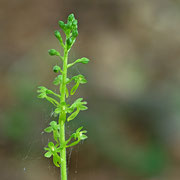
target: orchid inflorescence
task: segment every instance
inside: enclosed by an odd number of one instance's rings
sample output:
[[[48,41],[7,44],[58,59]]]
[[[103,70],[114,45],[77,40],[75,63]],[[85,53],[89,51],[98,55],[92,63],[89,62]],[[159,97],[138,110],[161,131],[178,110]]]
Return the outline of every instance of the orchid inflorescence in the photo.
[[[47,147],[43,148],[46,150],[45,157],[49,158],[53,157],[53,161],[54,165],[61,168],[61,180],[67,180],[66,167],[66,149],[73,146],[77,144],[88,137],[85,134],[88,132],[86,130],[82,130],[83,127],[78,128],[66,141],[65,136],[65,123],[70,121],[74,119],[79,113],[81,111],[87,110],[86,101],[83,101],[83,98],[79,98],[73,103],[71,105],[66,103],[66,99],[75,94],[80,84],[84,84],[88,82],[87,81],[84,76],[80,74],[70,78],[67,77],[67,70],[71,67],[78,63],[87,64],[90,60],[84,57],[76,60],[72,63],[68,64],[68,54],[71,48],[75,42],[78,35],[78,21],[75,19],[74,14],[69,14],[66,25],[63,21],[59,21],[59,25],[66,37],[65,42],[64,42],[62,37],[60,31],[57,30],[53,33],[58,40],[64,51],[63,55],[58,51],[54,49],[51,49],[48,51],[50,56],[55,56],[59,57],[62,62],[62,67],[56,64],[53,68],[54,72],[60,74],[54,79],[53,84],[60,87],[59,89],[59,93],[56,93],[43,86],[39,86],[37,92],[39,93],[38,98],[45,99],[51,103],[55,106],[54,113],[56,117],[59,116],[59,120],[50,122],[48,127],[43,130],[47,133],[53,133],[54,142],[49,142]],[[67,85],[74,82],[74,86],[69,91]]]

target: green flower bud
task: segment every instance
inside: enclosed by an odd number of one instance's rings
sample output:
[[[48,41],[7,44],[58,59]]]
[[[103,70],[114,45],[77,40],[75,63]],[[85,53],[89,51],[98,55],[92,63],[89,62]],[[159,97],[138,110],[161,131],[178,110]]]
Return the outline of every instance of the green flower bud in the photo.
[[[58,23],[60,27],[60,28],[64,29],[65,25],[66,24],[62,21],[59,21]]]
[[[68,38],[67,41],[67,45],[70,46],[71,46],[72,42],[72,38]]]
[[[70,22],[74,20],[75,18],[73,13],[68,16],[68,21]]]
[[[68,24],[65,24],[64,27],[65,31],[66,30],[69,28]]]
[[[66,25],[67,29],[71,29],[72,27],[72,22],[68,22],[67,27]]]
[[[72,36],[76,38],[78,35],[78,30],[77,29],[72,31]]]
[[[57,65],[56,64],[53,68],[53,70],[56,74],[57,73],[62,69]]]
[[[48,50],[49,55],[54,56],[60,56],[60,53],[54,49],[49,49],[51,50]]]
[[[62,41],[62,38],[60,33],[57,29],[54,33],[54,34],[59,41]]]
[[[89,59],[84,57],[83,58],[76,60],[76,62],[86,64],[89,62]]]
[[[75,19],[73,22],[73,26],[77,26],[78,21]]]

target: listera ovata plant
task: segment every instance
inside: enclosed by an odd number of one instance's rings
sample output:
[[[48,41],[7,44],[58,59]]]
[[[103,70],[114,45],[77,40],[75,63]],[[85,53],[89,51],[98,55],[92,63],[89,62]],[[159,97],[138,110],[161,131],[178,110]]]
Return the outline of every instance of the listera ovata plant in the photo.
[[[44,155],[45,157],[50,158],[52,157],[54,165],[61,168],[61,180],[67,180],[66,153],[66,149],[70,147],[74,146],[83,140],[87,139],[86,135],[87,131],[82,129],[83,127],[78,128],[66,141],[65,134],[65,124],[74,119],[78,114],[81,111],[87,110],[86,101],[83,101],[83,98],[79,98],[73,103],[70,106],[66,101],[70,96],[74,95],[80,84],[84,84],[88,82],[87,81],[84,76],[80,74],[75,76],[70,79],[67,76],[67,71],[74,65],[78,63],[87,64],[90,60],[84,57],[76,60],[72,63],[68,63],[68,54],[72,47],[75,42],[78,35],[78,21],[75,19],[74,14],[69,14],[66,25],[63,21],[59,21],[59,25],[64,33],[66,38],[64,42],[60,33],[57,29],[54,33],[55,37],[57,38],[64,51],[63,55],[58,51],[54,49],[51,49],[48,51],[50,56],[57,56],[62,62],[62,67],[59,65],[55,65],[53,68],[53,72],[60,74],[54,79],[53,84],[59,87],[59,93],[56,93],[50,90],[43,86],[39,86],[37,92],[39,93],[38,98],[45,99],[51,103],[55,106],[54,114],[58,116],[58,121],[51,121],[48,127],[44,131],[48,133],[53,133],[54,142],[49,142],[47,147],[44,148],[46,152]],[[75,84],[70,91],[67,86],[71,83]]]

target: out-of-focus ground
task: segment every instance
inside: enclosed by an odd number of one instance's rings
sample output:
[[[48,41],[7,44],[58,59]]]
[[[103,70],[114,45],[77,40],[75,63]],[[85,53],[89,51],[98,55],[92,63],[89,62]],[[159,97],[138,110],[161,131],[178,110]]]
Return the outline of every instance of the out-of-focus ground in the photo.
[[[70,61],[80,57],[87,57],[92,61],[87,65],[76,65],[68,75],[83,73],[87,78],[89,83],[80,87],[76,97],[83,97],[88,101],[89,111],[81,112],[79,117],[67,125],[67,136],[82,124],[88,131],[88,140],[74,148],[67,151],[69,180],[100,180],[180,180],[180,20],[180,0],[174,0],[95,0],[16,0],[12,1],[0,0],[0,180],[7,180],[50,180],[59,179],[59,169],[54,167],[51,160],[43,158],[44,149],[50,137],[45,134],[43,130],[53,118],[52,116],[53,108],[50,104],[36,98],[36,90],[38,85],[42,85],[56,89],[52,84],[55,75],[52,71],[53,65],[57,63],[57,59],[48,56],[47,50],[53,48],[60,48],[52,32],[58,28],[57,20],[65,20],[68,14],[73,12],[79,21],[79,35],[70,55]]]

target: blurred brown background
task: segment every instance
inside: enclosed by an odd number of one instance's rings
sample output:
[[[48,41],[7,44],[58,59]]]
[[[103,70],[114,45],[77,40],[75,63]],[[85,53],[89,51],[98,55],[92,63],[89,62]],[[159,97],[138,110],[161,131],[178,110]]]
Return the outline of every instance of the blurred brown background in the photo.
[[[58,49],[59,45],[53,34],[54,30],[58,29],[58,20],[65,21],[68,15],[73,12],[79,22],[79,35],[70,55],[70,61],[86,56],[92,61],[87,65],[76,65],[69,74],[69,76],[81,73],[87,77],[89,83],[80,87],[76,97],[83,97],[88,101],[89,111],[81,112],[79,117],[67,125],[67,136],[82,124],[88,131],[88,140],[74,148],[68,150],[68,172],[70,180],[165,180],[180,180],[180,174],[180,65],[180,0],[174,0],[58,0],[15,0],[11,1],[0,0],[0,126],[0,180],[50,180],[59,179],[59,169],[54,167],[51,160],[43,158],[44,148],[51,137],[44,134],[43,130],[53,118],[52,116],[53,108],[50,104],[38,99],[36,91],[39,84],[55,89],[57,88],[51,85],[55,75],[52,71],[52,67],[58,62],[56,58],[49,57],[47,50],[53,48]]]

